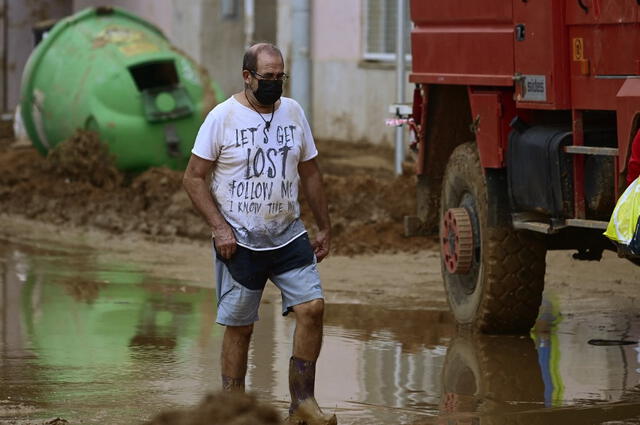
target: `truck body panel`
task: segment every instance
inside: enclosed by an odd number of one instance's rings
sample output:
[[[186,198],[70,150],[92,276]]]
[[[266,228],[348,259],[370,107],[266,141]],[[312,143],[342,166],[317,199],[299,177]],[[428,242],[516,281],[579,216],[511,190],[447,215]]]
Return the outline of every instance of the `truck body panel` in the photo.
[[[563,0],[541,0],[533,2],[514,1],[514,20],[513,25],[515,34],[514,53],[515,64],[514,69],[516,76],[522,79],[516,79],[515,92],[518,108],[554,109],[564,109],[569,107],[569,77],[567,72],[568,62],[566,40],[566,28],[563,24]]]
[[[515,112],[515,104],[510,92],[498,90],[485,90],[469,88],[469,98],[473,122],[480,158],[485,168],[504,168],[505,153],[507,149],[508,139],[501,136],[508,134],[509,122]]]
[[[636,128],[636,108],[629,106],[640,101],[625,91],[621,101],[618,94],[625,82],[640,76],[640,6],[636,0],[586,0],[578,1],[552,0],[525,1],[519,0],[484,0],[470,3],[463,0],[454,0],[446,2],[411,0],[411,15],[414,25],[412,32],[412,71],[409,78],[411,82],[426,85],[435,84],[464,85],[470,88],[502,89],[502,98],[512,95],[515,101],[515,110],[506,113],[502,121],[509,121],[516,116],[528,116],[531,111],[541,110],[560,111],[616,111],[620,155],[618,159],[619,172],[624,171],[630,141]],[[499,148],[505,149],[510,129],[506,126],[487,123],[486,112],[494,109],[470,98],[472,109],[481,108],[485,117],[475,128],[480,130],[476,137],[482,149],[481,158],[485,168],[504,167],[504,161],[500,161]],[[473,111],[473,120],[479,115]],[[492,142],[496,148],[488,148]]]
[[[507,2],[500,0],[485,0],[470,2],[462,0],[453,0],[445,2],[433,2],[412,0],[411,5],[412,19],[415,25],[411,35],[413,69],[409,80],[416,83],[461,84],[477,84],[501,86],[509,86],[513,84],[514,61],[513,40],[513,15],[511,1]],[[496,57],[495,52],[501,52]],[[468,60],[473,57],[473,61]]]

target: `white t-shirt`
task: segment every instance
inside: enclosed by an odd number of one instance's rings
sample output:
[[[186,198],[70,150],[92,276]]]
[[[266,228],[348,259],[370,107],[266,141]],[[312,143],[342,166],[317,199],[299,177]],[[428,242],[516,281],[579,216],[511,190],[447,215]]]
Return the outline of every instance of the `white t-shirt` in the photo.
[[[218,105],[208,114],[197,135],[192,153],[204,159],[215,162],[211,187],[212,194],[219,210],[233,229],[239,245],[256,250],[274,249],[283,246],[306,231],[300,219],[300,207],[298,201],[299,176],[297,167],[299,163],[314,158],[318,153],[306,118],[300,105],[290,98],[282,97],[268,130],[258,112],[243,105],[233,97]],[[267,122],[271,119],[271,113],[261,114]]]

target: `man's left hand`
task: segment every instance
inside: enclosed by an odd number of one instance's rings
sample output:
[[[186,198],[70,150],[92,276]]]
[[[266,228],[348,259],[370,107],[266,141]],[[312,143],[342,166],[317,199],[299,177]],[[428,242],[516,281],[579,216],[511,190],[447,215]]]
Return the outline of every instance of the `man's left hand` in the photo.
[[[318,263],[322,261],[329,254],[330,248],[330,242],[331,236],[329,230],[322,230],[317,233],[314,243],[312,244]]]

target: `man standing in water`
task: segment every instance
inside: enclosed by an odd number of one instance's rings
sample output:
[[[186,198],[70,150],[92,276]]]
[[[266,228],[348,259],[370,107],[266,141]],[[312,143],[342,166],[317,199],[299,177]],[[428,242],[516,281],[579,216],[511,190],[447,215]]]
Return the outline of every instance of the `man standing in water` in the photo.
[[[200,128],[183,181],[187,193],[212,230],[216,255],[218,309],[217,322],[226,327],[222,347],[222,383],[225,390],[244,391],[249,344],[260,301],[265,284],[269,278],[281,291],[283,316],[294,311],[296,323],[289,373],[291,401],[289,422],[297,424],[337,424],[336,417],[321,411],[314,397],[315,367],[322,343],[324,299],[316,263],[328,256],[330,245],[330,222],[321,176],[315,159],[317,152],[305,115],[298,103],[281,95],[286,76],[281,51],[272,44],[261,43],[251,47],[245,52],[242,71],[244,91],[237,93],[211,111]],[[312,245],[300,217],[298,190],[300,182],[319,229]],[[207,188],[206,179],[212,173],[211,189]]]

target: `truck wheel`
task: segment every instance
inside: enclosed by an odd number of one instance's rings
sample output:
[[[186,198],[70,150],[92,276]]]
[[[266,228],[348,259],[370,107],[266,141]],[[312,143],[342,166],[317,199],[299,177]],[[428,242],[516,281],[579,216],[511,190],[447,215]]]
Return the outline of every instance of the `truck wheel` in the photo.
[[[541,301],[544,283],[546,249],[542,238],[531,232],[514,230],[508,225],[491,225],[488,216],[488,201],[496,202],[499,197],[493,196],[489,192],[475,143],[466,143],[457,147],[450,156],[443,179],[440,214],[441,218],[440,229],[442,275],[450,307],[459,325],[480,330],[487,333],[527,333],[535,322]]]

